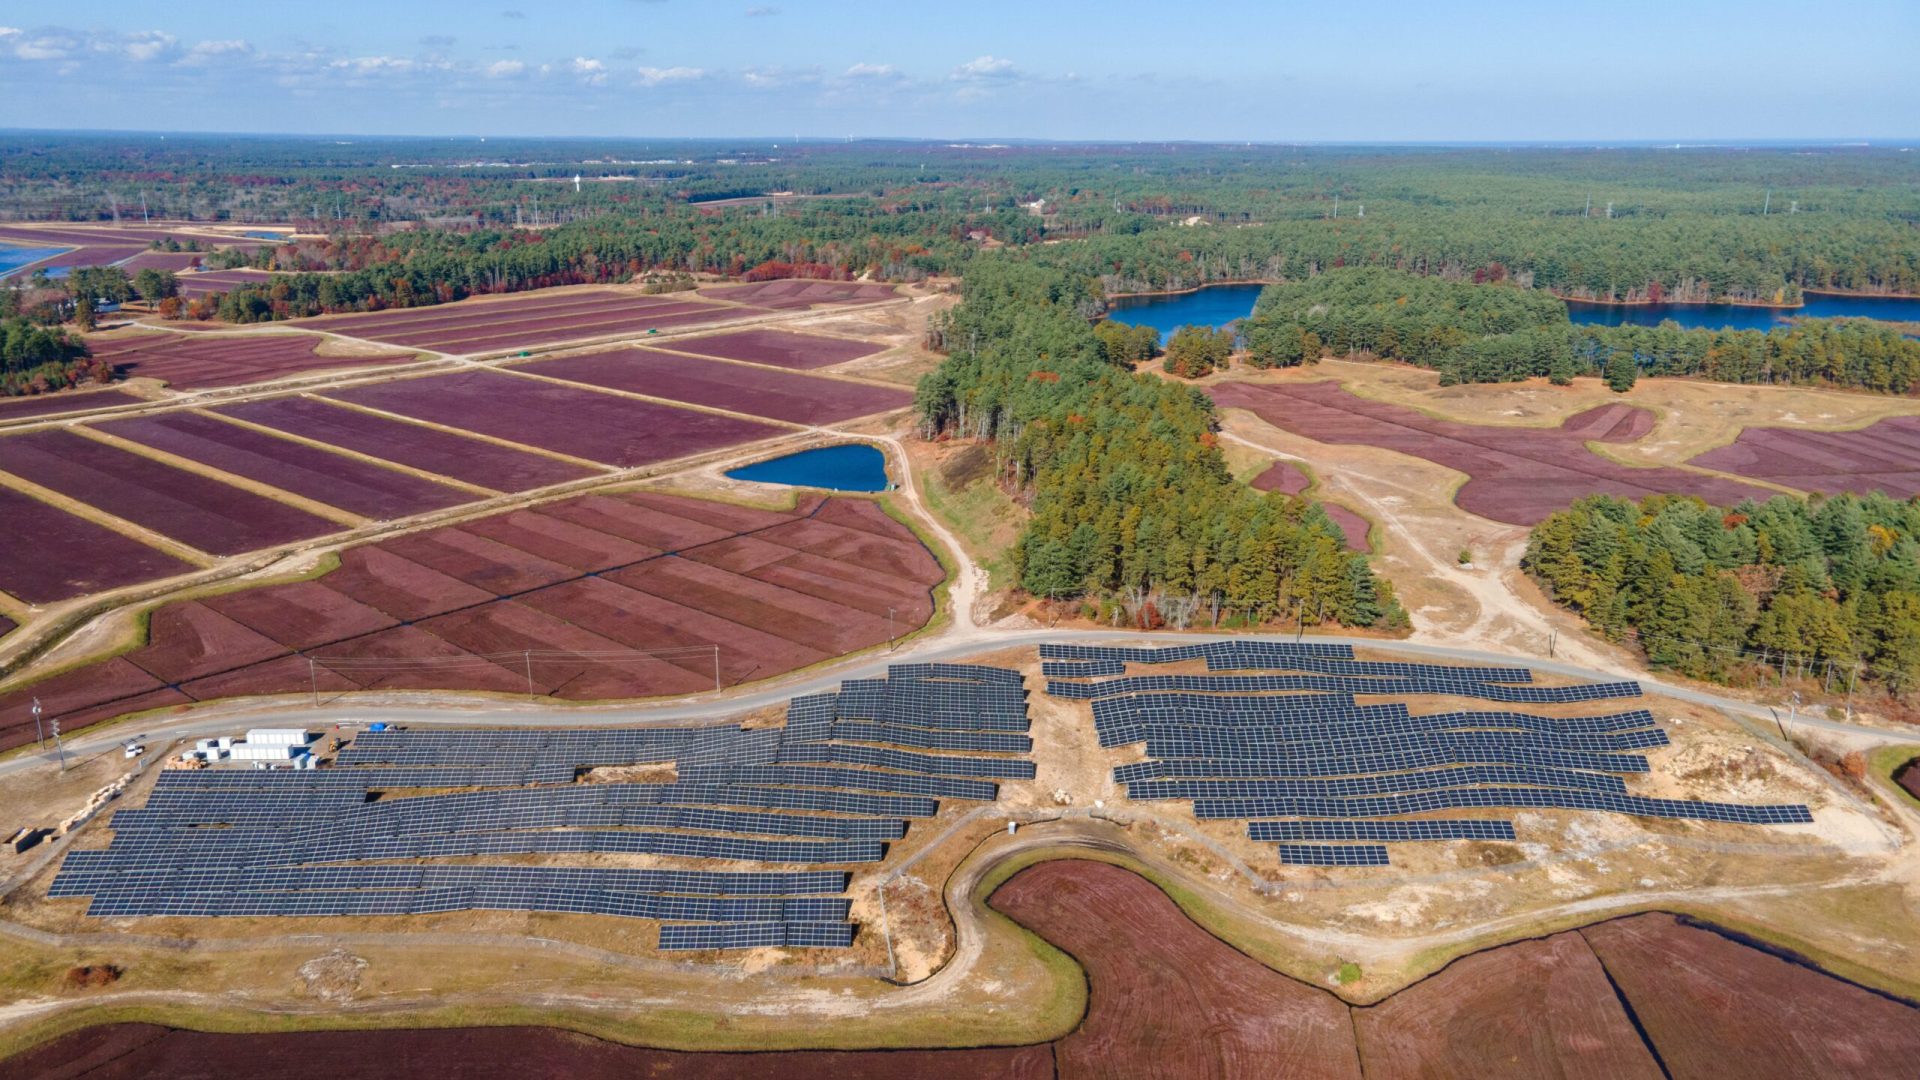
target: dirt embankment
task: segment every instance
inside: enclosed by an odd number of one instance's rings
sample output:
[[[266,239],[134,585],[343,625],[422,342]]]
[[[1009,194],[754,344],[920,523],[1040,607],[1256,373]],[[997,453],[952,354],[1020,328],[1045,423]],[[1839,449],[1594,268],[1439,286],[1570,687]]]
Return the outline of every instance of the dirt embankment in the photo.
[[[1633,916],[1477,953],[1373,1006],[1350,1007],[1328,990],[1281,975],[1208,934],[1147,879],[1105,863],[1061,859],[1026,869],[995,891],[988,903],[1078,959],[1090,978],[1089,1011],[1075,1030],[1053,1043],[1027,1047],[852,1052],[684,1053],[630,1047],[548,1029],[510,1028],[355,1031],[225,1035],[125,1024],[82,1029],[0,1064],[8,1077],[175,1078],[257,1075],[327,1078],[421,1074],[436,1077],[760,1077],[961,1076],[974,1077],[1359,1077],[1456,1076],[1769,1077],[1911,1075],[1920,1051],[1920,1008],[1856,986],[1720,932],[1662,913]]]

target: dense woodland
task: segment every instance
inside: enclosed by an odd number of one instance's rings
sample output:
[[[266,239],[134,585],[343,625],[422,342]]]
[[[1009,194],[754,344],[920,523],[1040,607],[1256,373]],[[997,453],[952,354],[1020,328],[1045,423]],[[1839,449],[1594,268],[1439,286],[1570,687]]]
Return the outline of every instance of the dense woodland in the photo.
[[[47,327],[17,316],[0,318],[0,397],[42,393],[74,386],[89,380],[104,382],[110,380],[112,372],[91,361],[88,348],[80,338],[59,327]]]
[[[1562,384],[1578,375],[1604,376],[1615,389],[1628,389],[1639,375],[1700,376],[1726,382],[1832,386],[1904,395],[1920,383],[1920,343],[1887,324],[1857,319],[1805,319],[1772,331],[1683,329],[1670,322],[1657,327],[1576,326],[1568,321],[1563,303],[1549,295],[1504,284],[1471,284],[1378,269],[1350,268],[1263,290],[1252,316],[1241,324],[1250,363],[1259,366],[1293,366],[1329,355],[1363,354],[1436,368],[1447,382],[1497,382],[1544,376]]]
[[[1361,626],[1404,625],[1405,614],[1363,556],[1345,551],[1340,532],[1310,500],[1256,492],[1231,478],[1218,447],[1211,401],[1195,389],[1130,371],[1113,362],[1083,312],[1091,282],[1010,258],[979,260],[966,277],[964,300],[940,327],[952,353],[917,389],[917,405],[928,436],[987,439],[995,445],[1001,480],[1032,508],[1014,552],[1021,586],[1036,597],[1085,597],[1106,620],[1181,626],[1296,618]]]
[[[1735,682],[1801,677],[1837,691],[1870,681],[1900,694],[1920,680],[1920,517],[1920,501],[1901,502],[1878,494],[1808,500],[1783,496],[1722,510],[1691,499],[1659,495],[1634,503],[1610,496],[1591,496],[1533,528],[1523,565],[1555,598],[1581,612],[1597,630],[1614,640],[1634,640],[1651,663],[1697,678]]]
[[[1099,282],[1086,301],[1097,311],[1107,295],[1230,281],[1298,282],[1341,267],[1379,267],[1461,282],[1500,281],[1577,298],[1795,301],[1803,288],[1920,294],[1920,162],[1915,155],[1865,148],[1363,149],[1222,145],[949,146],[896,142],[774,144],[755,141],[294,139],[17,134],[0,147],[0,207],[25,219],[137,222],[146,218],[290,222],[318,238],[261,250],[244,261],[293,275],[202,309],[236,321],[440,302],[469,294],[623,279],[643,270],[743,274],[785,266],[813,275],[905,280],[961,272],[986,247],[1026,247],[1050,267]]]

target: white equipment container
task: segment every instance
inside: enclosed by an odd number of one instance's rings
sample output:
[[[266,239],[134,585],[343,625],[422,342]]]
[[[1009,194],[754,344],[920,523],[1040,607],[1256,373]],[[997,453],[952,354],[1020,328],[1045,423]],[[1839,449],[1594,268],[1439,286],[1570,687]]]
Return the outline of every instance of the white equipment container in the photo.
[[[281,744],[254,744],[250,742],[234,746],[230,752],[232,759],[238,761],[288,761],[305,755],[307,751],[304,745]]]
[[[245,743],[256,745],[304,746],[309,740],[309,733],[302,729],[252,729],[246,732]]]

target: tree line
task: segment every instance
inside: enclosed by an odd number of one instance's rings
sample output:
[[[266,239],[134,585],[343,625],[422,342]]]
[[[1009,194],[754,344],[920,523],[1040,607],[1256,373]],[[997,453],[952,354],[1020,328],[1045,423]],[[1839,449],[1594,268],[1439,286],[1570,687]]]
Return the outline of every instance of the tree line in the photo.
[[[1878,493],[1825,499],[1781,497],[1719,509],[1685,496],[1650,496],[1637,504],[1613,496],[1591,496],[1540,522],[1531,532],[1522,566],[1559,602],[1571,607],[1611,641],[1633,640],[1651,663],[1695,678],[1740,684],[1771,677],[1816,679],[1830,690],[1870,683],[1904,694],[1920,675],[1920,500],[1901,501]]]
[[[1032,511],[1013,552],[1021,588],[1037,597],[1086,599],[1105,618],[1190,625],[1200,620],[1258,622],[1296,618],[1361,626],[1402,626],[1406,618],[1388,584],[1374,575],[1365,557],[1345,550],[1341,532],[1311,500],[1257,492],[1230,477],[1218,445],[1213,404],[1198,390],[1127,370],[1113,361],[1086,314],[1098,301],[1088,281],[1009,256],[977,259],[964,281],[964,298],[939,328],[950,355],[917,386],[916,401],[926,437],[980,438],[993,443],[1001,479]]]
[[[1446,383],[1497,382],[1544,376],[1561,385],[1582,374],[1604,377],[1615,390],[1628,390],[1639,376],[1695,376],[1735,383],[1820,385],[1902,395],[1920,384],[1920,343],[1886,324],[1865,319],[1802,319],[1768,331],[1685,329],[1669,320],[1658,326],[1575,326],[1557,298],[1505,284],[1472,284],[1372,268],[1346,268],[1304,281],[1266,288],[1242,328],[1251,365],[1293,366],[1331,355],[1363,354],[1435,368]]]

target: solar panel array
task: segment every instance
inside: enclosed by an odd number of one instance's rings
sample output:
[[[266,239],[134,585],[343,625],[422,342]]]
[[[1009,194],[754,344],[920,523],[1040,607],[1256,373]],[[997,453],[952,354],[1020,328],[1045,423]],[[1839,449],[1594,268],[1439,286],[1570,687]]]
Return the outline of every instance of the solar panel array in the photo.
[[[565,912],[661,920],[661,949],[849,946],[857,930],[848,918],[847,869],[677,869],[520,863],[491,865],[434,861],[495,856],[628,855],[793,867],[839,867],[880,861],[915,819],[933,816],[942,798],[993,800],[1000,780],[1034,777],[1024,688],[1020,672],[965,664],[893,665],[886,678],[848,682],[839,692],[793,698],[783,727],[724,726],[582,730],[396,730],[358,734],[329,767],[310,771],[172,770],[161,773],[145,806],[115,812],[108,848],[68,853],[49,891],[52,897],[89,897],[93,916],[392,916],[475,910]],[[581,782],[587,769],[651,766],[662,772],[655,781]]]
[[[1501,702],[1561,705],[1638,697],[1637,682],[1537,686],[1529,669],[1358,660],[1346,644],[1226,641],[1150,649],[1045,644],[1040,649],[1050,695],[1089,701],[1101,746],[1141,745],[1147,759],[1116,767],[1115,777],[1135,800],[1191,800],[1198,819],[1247,819],[1252,840],[1276,843],[1285,866],[1387,866],[1386,842],[1516,839],[1512,822],[1493,818],[1380,820],[1448,810],[1547,808],[1760,825],[1805,824],[1813,819],[1803,805],[1746,806],[1714,802],[1650,798],[1631,793],[1624,778],[1651,770],[1644,751],[1669,746],[1669,737],[1646,709],[1566,718],[1480,708],[1416,715],[1405,701],[1359,702],[1359,698],[1443,696]],[[1208,674],[1128,674],[1128,664],[1156,665],[1204,660]]]

